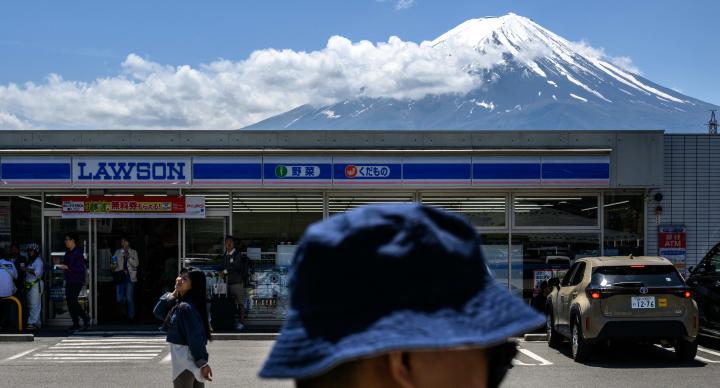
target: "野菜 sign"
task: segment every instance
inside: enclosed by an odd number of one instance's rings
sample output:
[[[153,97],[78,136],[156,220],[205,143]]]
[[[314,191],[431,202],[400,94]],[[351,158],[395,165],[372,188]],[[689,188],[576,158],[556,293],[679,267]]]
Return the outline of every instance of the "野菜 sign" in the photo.
[[[205,204],[204,197],[198,196],[189,197],[169,196],[75,196],[62,197],[62,218],[205,218]]]

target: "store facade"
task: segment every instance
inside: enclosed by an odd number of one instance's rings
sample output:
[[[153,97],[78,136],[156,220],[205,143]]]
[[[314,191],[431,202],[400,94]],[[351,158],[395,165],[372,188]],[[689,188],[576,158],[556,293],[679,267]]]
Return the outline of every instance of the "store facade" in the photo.
[[[499,132],[299,131],[0,131],[0,182],[0,247],[40,242],[49,268],[63,256],[63,234],[72,231],[80,232],[89,265],[88,285],[82,295],[84,305],[97,324],[120,323],[109,264],[121,236],[128,236],[141,261],[135,296],[139,321],[152,322],[151,306],[182,266],[199,266],[213,272],[226,234],[234,234],[252,261],[252,282],[248,289],[249,324],[265,326],[281,324],[287,308],[287,271],[297,242],[308,225],[340,212],[371,203],[421,203],[441,207],[466,217],[482,235],[482,248],[497,279],[523,298],[531,298],[541,280],[562,274],[577,258],[607,254],[644,254],[646,250],[648,196],[663,185],[663,133],[659,131]],[[46,275],[44,321],[49,325],[69,323],[61,293],[62,277],[50,269]]]

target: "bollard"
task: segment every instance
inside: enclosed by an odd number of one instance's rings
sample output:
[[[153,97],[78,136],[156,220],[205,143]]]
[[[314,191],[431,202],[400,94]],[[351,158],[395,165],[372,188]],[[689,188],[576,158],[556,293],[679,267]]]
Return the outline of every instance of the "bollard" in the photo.
[[[22,333],[23,327],[22,316],[23,318],[22,306],[19,300],[14,296],[10,296],[8,297],[4,297],[1,299],[13,301],[17,306],[18,308],[18,331]]]

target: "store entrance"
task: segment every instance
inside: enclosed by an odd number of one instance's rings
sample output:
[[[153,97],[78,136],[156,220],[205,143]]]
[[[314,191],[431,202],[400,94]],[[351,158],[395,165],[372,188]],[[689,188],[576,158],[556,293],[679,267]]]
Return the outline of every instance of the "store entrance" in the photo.
[[[152,312],[155,302],[177,275],[178,265],[178,219],[126,219],[110,218],[108,219],[98,219],[96,224],[97,264],[97,322],[102,325],[147,324],[158,323]],[[126,304],[118,302],[118,285],[113,278],[112,257],[121,246],[121,240],[124,236],[130,243],[130,248],[137,251],[139,262],[136,281],[132,286],[132,302],[135,308],[135,316],[132,320],[128,317]],[[121,292],[121,296],[131,296],[127,291]],[[127,286],[121,284],[120,289]]]

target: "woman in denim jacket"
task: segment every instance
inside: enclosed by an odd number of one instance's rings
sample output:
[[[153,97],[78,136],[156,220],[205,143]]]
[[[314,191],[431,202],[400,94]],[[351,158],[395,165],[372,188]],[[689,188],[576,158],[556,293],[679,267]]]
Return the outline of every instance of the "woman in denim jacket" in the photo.
[[[161,297],[154,309],[154,316],[164,321],[162,329],[168,333],[166,339],[170,344],[170,351],[173,369],[173,384],[174,388],[183,387],[204,387],[204,380],[212,381],[212,371],[208,363],[209,356],[206,347],[210,334],[206,301],[206,279],[203,272],[195,270],[188,272],[183,270],[176,280],[175,289],[172,293],[168,292]]]

